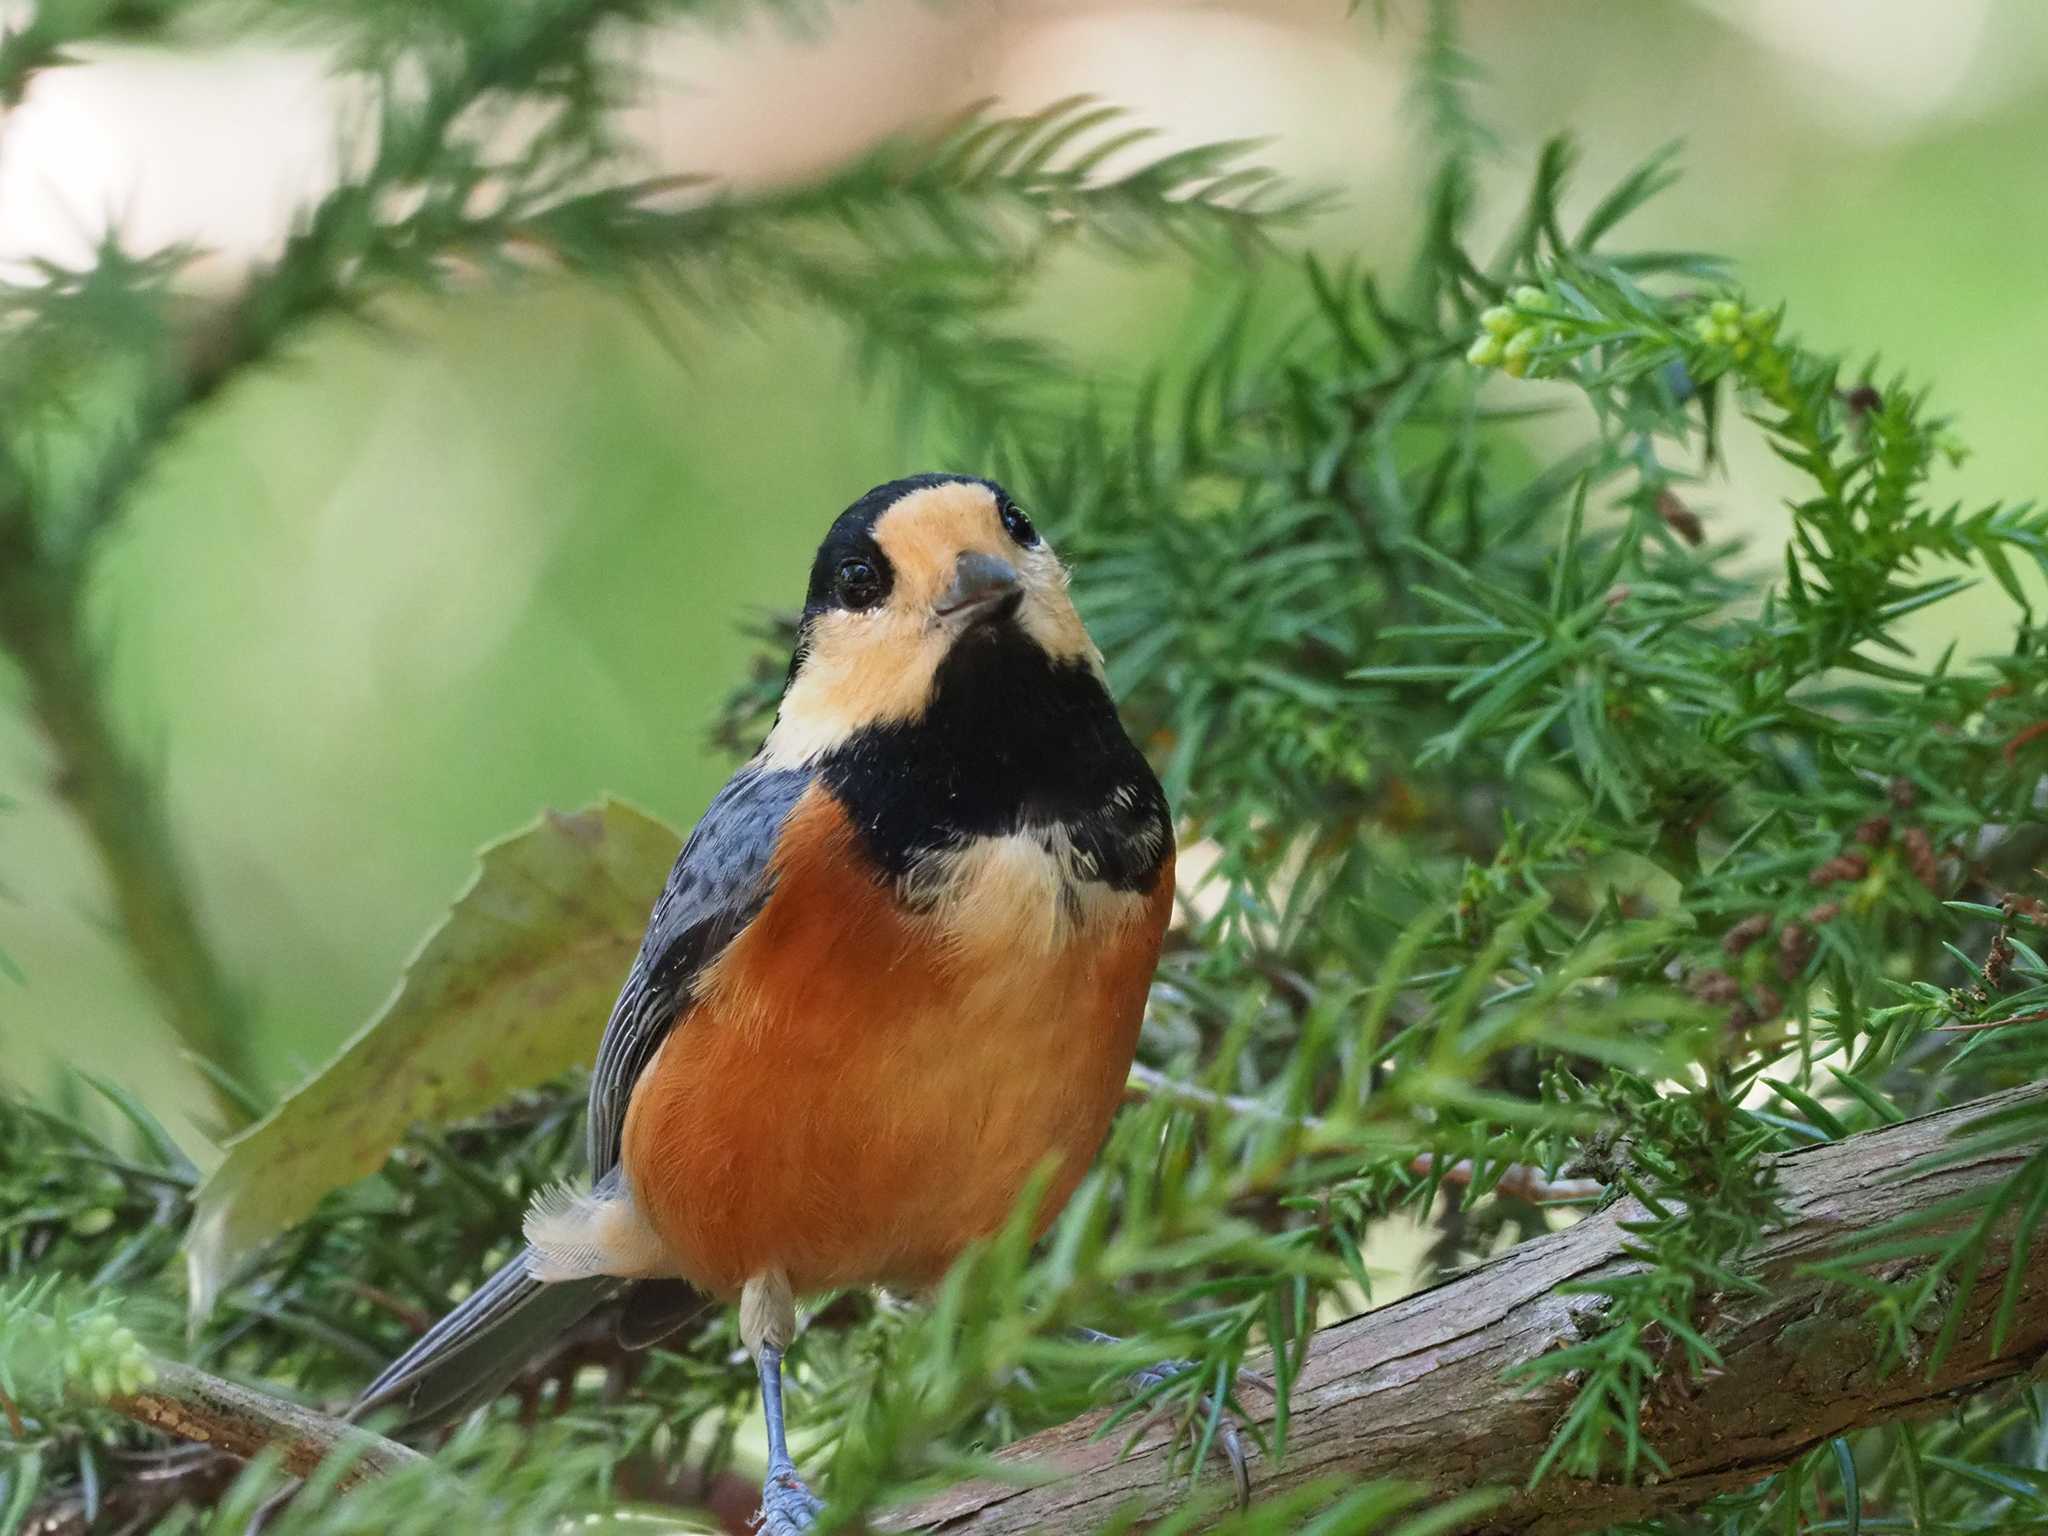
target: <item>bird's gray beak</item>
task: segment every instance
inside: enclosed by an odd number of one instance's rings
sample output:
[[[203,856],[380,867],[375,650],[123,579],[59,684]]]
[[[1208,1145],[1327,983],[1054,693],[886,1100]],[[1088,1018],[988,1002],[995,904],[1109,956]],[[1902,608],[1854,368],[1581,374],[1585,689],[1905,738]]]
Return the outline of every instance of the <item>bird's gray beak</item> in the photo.
[[[1016,597],[1022,592],[1018,572],[1009,562],[996,555],[971,551],[958,556],[953,582],[935,607],[939,615],[948,617],[977,610],[992,609],[994,605]]]

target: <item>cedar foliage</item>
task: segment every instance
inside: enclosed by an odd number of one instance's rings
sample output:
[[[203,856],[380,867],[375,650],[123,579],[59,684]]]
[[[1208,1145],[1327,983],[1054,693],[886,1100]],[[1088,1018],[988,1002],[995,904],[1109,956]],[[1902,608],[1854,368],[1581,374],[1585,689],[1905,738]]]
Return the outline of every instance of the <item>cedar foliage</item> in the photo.
[[[1411,1214],[1432,1222],[1437,1275],[1554,1222],[1510,1169],[1569,1170],[1643,1199],[1639,1270],[1590,1301],[1587,1335],[1531,1372],[1561,1405],[1540,1476],[1654,1477],[1661,1463],[1642,1405],[1715,1365],[1713,1301],[1749,1288],[1742,1254],[1775,1213],[1763,1157],[2048,1075],[2042,788],[2048,769],[2048,631],[2036,618],[2048,512],[1946,503],[1938,485],[1961,443],[1919,386],[1809,345],[1708,256],[1631,250],[1625,223],[1673,174],[1666,154],[1591,197],[1573,192],[1568,142],[1539,148],[1523,215],[1497,251],[1470,245],[1475,156],[1489,149],[1448,0],[1419,28],[1417,114],[1435,165],[1412,264],[1391,274],[1278,256],[1213,341],[1130,396],[1077,392],[1013,313],[1048,252],[1077,239],[1140,255],[1183,247],[1223,282],[1305,202],[1228,145],[1134,162],[1128,124],[1090,103],[973,121],[871,154],[809,185],[750,195],[625,177],[610,124],[631,29],[718,9],[645,0],[323,0],[292,15],[339,42],[378,102],[370,154],[224,312],[193,315],[175,287],[184,254],[122,251],[0,293],[0,632],[41,726],[92,774],[72,789],[168,1018],[219,1061],[224,1122],[254,1116],[225,1057],[239,1013],[183,895],[156,784],[103,718],[77,605],[95,545],[165,437],[237,372],[280,356],[307,323],[461,280],[608,282],[705,309],[738,301],[816,305],[973,466],[1004,478],[1059,542],[1127,713],[1204,861],[1156,984],[1133,1101],[1064,1218],[1035,1252],[1014,1232],[965,1259],[926,1314],[847,1295],[823,1304],[791,1359],[801,1452],[843,1516],[978,1469],[988,1450],[1101,1399],[1124,1370],[1170,1354],[1195,1368],[1150,1390],[1208,1446],[1242,1354],[1270,1345],[1281,1403],[1312,1328],[1371,1300],[1376,1227]],[[0,1387],[21,1417],[0,1486],[0,1529],[36,1510],[110,1530],[241,1531],[276,1477],[162,1445],[101,1407],[145,1340],[235,1378],[336,1405],[514,1242],[524,1197],[573,1164],[581,1084],[566,1080],[454,1131],[421,1135],[241,1270],[195,1337],[179,1343],[180,1250],[197,1180],[188,1158],[116,1087],[73,1083],[48,1105],[0,1098]],[[274,1520],[275,1531],[553,1530],[580,1513],[689,1502],[684,1472],[742,1460],[755,1406],[729,1319],[715,1314],[646,1356],[618,1353],[600,1319],[415,1472],[343,1492],[319,1478]],[[2048,1522],[2048,1445],[2039,1386],[1984,1392],[1939,1423],[1861,1432],[1668,1529],[2021,1530]],[[1951,1298],[1998,1233],[2042,1263],[2048,1153],[2036,1150],[1981,1202],[1865,1239],[1832,1262],[1912,1369],[1948,1344]],[[1720,442],[1756,432],[1798,477],[1783,560],[1768,570],[1715,528]],[[184,5],[69,0],[0,44],[0,100],[91,39],[201,27]],[[1429,1528],[1414,1491],[1375,1486],[1252,1508],[1235,1530]],[[1989,658],[1915,654],[1900,621],[1976,586],[2012,604],[2011,649]],[[781,670],[777,637],[720,722],[722,740],[750,747]],[[78,1102],[98,1094],[120,1112],[111,1139],[78,1128]],[[1076,1322],[1131,1336],[1109,1353],[1070,1341]],[[2039,1149],[2037,1112],[1984,1132]],[[489,124],[517,110],[529,129],[508,152]],[[1528,433],[1532,406],[1570,428]]]

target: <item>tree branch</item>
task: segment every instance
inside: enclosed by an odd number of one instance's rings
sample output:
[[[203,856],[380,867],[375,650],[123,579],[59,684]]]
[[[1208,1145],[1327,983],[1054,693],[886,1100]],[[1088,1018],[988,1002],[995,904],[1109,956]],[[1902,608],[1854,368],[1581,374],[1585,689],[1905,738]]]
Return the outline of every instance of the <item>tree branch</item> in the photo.
[[[355,1457],[339,1484],[346,1487],[426,1461],[421,1453],[351,1424],[179,1363],[154,1360],[155,1380],[144,1390],[105,1398],[106,1407],[173,1436],[214,1447],[245,1460],[273,1447],[280,1452],[282,1468],[295,1477],[307,1477],[337,1450]]]
[[[1955,1396],[2023,1375],[2048,1354],[2048,1265],[2036,1264],[2023,1280],[2013,1326],[1994,1344],[1992,1322],[2010,1253],[1995,1243],[1965,1297],[1954,1342],[1932,1372],[1919,1360],[1888,1368],[1884,1335],[1864,1314],[1867,1301],[1814,1277],[1809,1268],[1859,1232],[2000,1181],[2036,1149],[2022,1144],[1932,1169],[1923,1163],[1961,1128],[1989,1111],[2048,1099],[2048,1083],[1778,1158],[1779,1188],[1789,1219],[1750,1256],[1763,1296],[1703,1298],[1699,1320],[1724,1357],[1724,1370],[1701,1384],[1677,1378],[1644,1409],[1645,1433],[1671,1467],[1655,1484],[1590,1483],[1554,1476],[1533,1490],[1524,1486],[1571,1398],[1560,1389],[1538,1396],[1504,1388],[1503,1373],[1580,1338],[1592,1298],[1559,1294],[1561,1286],[1627,1271],[1625,1224],[1646,1214],[1627,1199],[1565,1230],[1524,1243],[1471,1272],[1319,1332],[1293,1393],[1285,1459],[1275,1466],[1252,1452],[1255,1496],[1322,1480],[1410,1479],[1446,1494],[1493,1486],[1514,1491],[1469,1530],[1547,1536],[1671,1513],[1752,1483],[1838,1435],[1860,1427],[1939,1411]],[[1107,1412],[1098,1412],[1025,1440],[1004,1455],[1043,1478],[1035,1487],[973,1483],[928,1499],[890,1522],[891,1528],[999,1533],[1090,1530],[1134,1505],[1152,1513],[1178,1502],[1183,1489],[1169,1464],[1170,1425],[1146,1435],[1120,1460],[1123,1435],[1096,1438]]]
[[[1552,1478],[1532,1490],[1524,1486],[1570,1398],[1503,1389],[1507,1372],[1582,1336],[1593,1301],[1560,1288],[1628,1271],[1626,1226],[1646,1213],[1627,1199],[1565,1230],[1524,1243],[1469,1273],[1319,1332],[1292,1395],[1287,1458],[1275,1466],[1252,1455],[1255,1492],[1278,1493],[1315,1480],[1406,1479],[1448,1494],[1490,1487],[1516,1490],[1469,1529],[1497,1536],[1550,1536],[1670,1513],[1751,1484],[1841,1433],[1939,1411],[1957,1396],[2024,1375],[2048,1359],[2048,1267],[2024,1275],[2010,1328],[1995,1340],[1992,1321],[2010,1262],[2009,1244],[1994,1243],[1964,1296],[1952,1345],[1931,1370],[1923,1358],[1895,1364],[1857,1294],[1824,1284],[1811,1270],[1861,1232],[1999,1182],[2039,1149],[2023,1142],[1927,1166],[1964,1128],[1991,1112],[2048,1101],[2048,1084],[2035,1084],[1965,1106],[1777,1158],[1779,1194],[1788,1219],[1749,1258],[1763,1295],[1704,1297],[1697,1321],[1722,1353],[1724,1367],[1703,1383],[1673,1375],[1642,1412],[1646,1434],[1671,1468],[1668,1477],[1633,1485]],[[1179,1501],[1183,1489],[1170,1461],[1171,1426],[1147,1433],[1122,1457],[1122,1437],[1097,1438],[1106,1410],[1034,1436],[1003,1453],[1033,1486],[974,1483],[949,1490],[886,1522],[891,1530],[1017,1532],[1091,1530],[1135,1506],[1149,1514]],[[166,1432],[246,1458],[276,1446],[286,1471],[304,1477],[338,1449],[355,1453],[344,1487],[418,1462],[418,1453],[354,1426],[183,1365],[160,1361],[149,1389],[108,1399],[108,1407]]]

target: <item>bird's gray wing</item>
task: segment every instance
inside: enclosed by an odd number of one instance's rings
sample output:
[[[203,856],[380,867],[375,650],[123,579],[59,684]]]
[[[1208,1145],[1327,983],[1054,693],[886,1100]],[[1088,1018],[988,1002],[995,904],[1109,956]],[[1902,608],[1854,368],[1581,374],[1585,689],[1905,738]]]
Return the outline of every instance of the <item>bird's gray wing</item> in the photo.
[[[588,1097],[588,1150],[593,1185],[617,1166],[626,1113],[636,1082],[671,1029],[697,975],[758,912],[769,894],[771,861],[784,821],[814,776],[803,769],[766,770],[749,763],[715,797],[686,842],[653,909],[643,943],[614,1006],[599,1048]]]
[[[763,771],[750,764],[725,785],[691,834],[654,907],[644,941],[617,1001],[601,1044],[589,1097],[589,1143],[593,1191],[599,1198],[623,1193],[618,1161],[624,1119],[635,1083],[672,1027],[696,976],[756,914],[769,893],[771,859],[784,821],[813,776],[804,771]],[[630,1295],[622,1335],[630,1345],[653,1343],[687,1318],[694,1303],[688,1289],[679,1281],[630,1282],[602,1275],[554,1283],[533,1278],[529,1248],[516,1255],[384,1371],[359,1399],[353,1414],[396,1405],[411,1429],[447,1422],[494,1398],[525,1363],[594,1308],[624,1292]]]

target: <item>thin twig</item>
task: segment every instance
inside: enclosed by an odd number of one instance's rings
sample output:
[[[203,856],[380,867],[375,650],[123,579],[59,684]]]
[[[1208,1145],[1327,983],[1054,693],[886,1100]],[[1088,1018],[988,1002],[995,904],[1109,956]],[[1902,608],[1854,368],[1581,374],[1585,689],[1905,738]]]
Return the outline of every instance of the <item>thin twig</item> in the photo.
[[[1246,1117],[1317,1130],[1324,1128],[1324,1123],[1316,1117],[1291,1115],[1259,1100],[1221,1093],[1177,1080],[1141,1063],[1134,1063],[1127,1077],[1126,1098],[1158,1098],[1199,1108],[1224,1109]]]
[[[239,1473],[240,1463],[233,1457],[208,1447],[182,1445],[161,1450],[142,1462],[124,1456],[120,1478],[101,1490],[97,1504],[90,1507],[81,1490],[73,1488],[32,1508],[22,1529],[24,1536],[92,1536],[93,1532],[110,1530],[131,1531],[152,1530],[180,1504],[203,1507],[218,1499]]]
[[[1523,1164],[1510,1164],[1493,1183],[1493,1190],[1534,1204],[1575,1203],[1596,1199],[1606,1194],[1608,1186],[1599,1180],[1586,1178],[1550,1178],[1540,1168]],[[1440,1171],[1440,1182],[1464,1187],[1474,1182],[1476,1170],[1472,1159],[1461,1159]],[[1411,1162],[1410,1170],[1419,1174],[1429,1174],[1437,1165],[1433,1155],[1424,1152]]]
[[[1936,1026],[1935,1032],[1946,1034],[1974,1034],[2016,1025],[2028,1024],[2048,1020],[2048,1008],[1994,1020]]]
[[[1290,1115],[1256,1099],[1222,1093],[1174,1079],[1139,1062],[1131,1067],[1127,1081],[1126,1096],[1159,1098],[1200,1108],[1221,1109],[1247,1117],[1314,1130],[1325,1129],[1325,1123],[1316,1117]],[[1595,1179],[1553,1179],[1531,1165],[1510,1164],[1492,1186],[1508,1196],[1540,1204],[1584,1202],[1606,1194],[1608,1186]],[[1476,1169],[1470,1159],[1461,1159],[1441,1172],[1441,1182],[1462,1186],[1472,1184]],[[1435,1166],[1435,1157],[1427,1153],[1417,1156],[1409,1166],[1417,1174],[1428,1174]]]
[[[434,1313],[404,1301],[384,1288],[349,1277],[341,1281],[342,1288],[401,1321],[415,1334],[422,1334],[430,1328],[435,1320]]]

